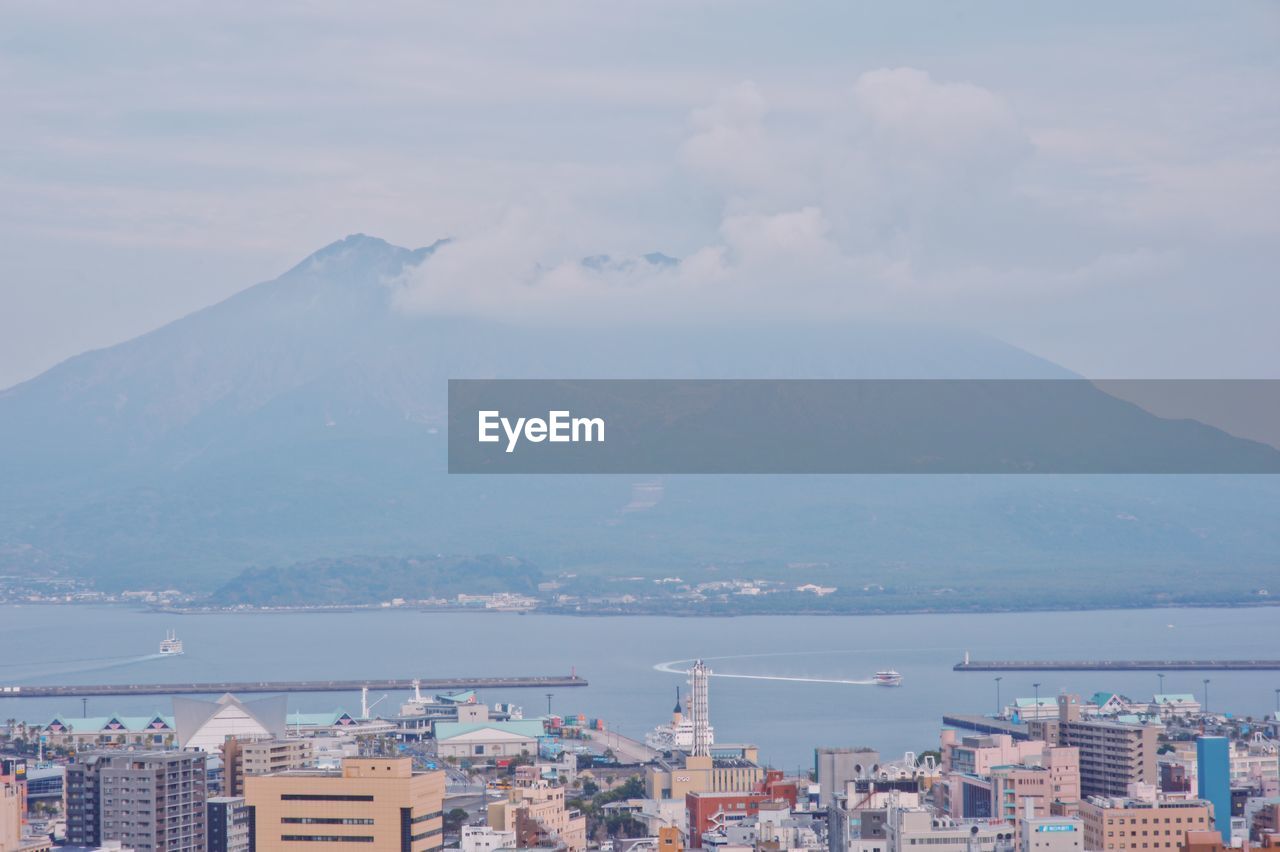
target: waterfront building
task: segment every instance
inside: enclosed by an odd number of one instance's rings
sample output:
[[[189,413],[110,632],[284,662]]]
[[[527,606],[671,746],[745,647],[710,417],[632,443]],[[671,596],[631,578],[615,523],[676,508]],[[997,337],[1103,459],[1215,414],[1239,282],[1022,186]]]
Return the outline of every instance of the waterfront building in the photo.
[[[1224,737],[1201,736],[1196,740],[1197,794],[1201,799],[1212,804],[1215,825],[1224,843],[1229,845],[1231,841],[1231,822],[1232,810],[1230,776],[1230,741]]]
[[[497,721],[478,720],[476,721],[438,722],[434,724],[437,752],[441,757],[468,758],[472,760],[496,757],[506,758],[522,755],[536,755],[538,751],[538,739],[545,734],[544,724],[538,720]]]
[[[146,852],[203,852],[207,845],[206,784],[206,756],[199,752],[149,752],[115,751],[79,755],[66,769],[66,795],[67,839],[71,845],[96,846],[112,841]]]
[[[214,701],[177,697],[172,698],[179,748],[210,753],[219,751],[228,738],[259,739],[284,738],[286,731],[287,695],[281,695],[243,701],[228,693]]]
[[[850,781],[871,777],[879,770],[880,760],[879,752],[866,747],[847,748],[818,747],[815,751],[815,775],[819,788],[819,806],[824,808],[831,805],[837,795],[842,792]]]
[[[1193,694],[1183,694],[1179,693],[1169,694],[1155,694],[1148,711],[1164,719],[1175,717],[1190,717],[1199,715],[1201,711],[1201,705]]]
[[[208,852],[249,852],[253,847],[253,813],[243,797],[236,796],[210,798],[207,802],[207,814]]]
[[[393,849],[420,852],[442,848],[444,772],[413,772],[412,758],[354,758],[343,761],[340,771],[298,770],[245,778],[245,801],[252,808],[256,851],[265,852],[305,848],[310,852],[322,852],[327,849],[351,851],[353,844],[370,849]]]
[[[1159,850],[1180,848],[1188,831],[1211,829],[1212,825],[1210,805],[1204,801],[1162,799],[1153,797],[1149,799],[1090,797],[1080,803],[1080,816],[1084,826],[1084,848],[1093,852],[1109,852],[1123,850]]]
[[[153,749],[173,747],[177,741],[173,717],[160,714],[133,716],[114,714],[109,716],[93,717],[57,716],[38,728],[38,736],[43,736],[46,745],[75,751],[104,749],[116,747],[129,747]]]

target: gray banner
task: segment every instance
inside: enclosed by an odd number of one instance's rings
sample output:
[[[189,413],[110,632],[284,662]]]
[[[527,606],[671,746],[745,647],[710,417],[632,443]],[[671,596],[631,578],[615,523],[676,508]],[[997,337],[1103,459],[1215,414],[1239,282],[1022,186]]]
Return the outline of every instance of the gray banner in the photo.
[[[449,384],[449,469],[451,473],[772,473],[1280,473],[1280,380],[1145,380],[1097,382],[1072,380],[451,380]]]

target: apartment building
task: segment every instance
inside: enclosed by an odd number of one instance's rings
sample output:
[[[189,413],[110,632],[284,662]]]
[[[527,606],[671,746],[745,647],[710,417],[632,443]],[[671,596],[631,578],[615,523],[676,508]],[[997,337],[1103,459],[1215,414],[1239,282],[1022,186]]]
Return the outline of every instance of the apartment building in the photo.
[[[1064,694],[1057,697],[1059,713],[1057,719],[1032,721],[1028,726],[1032,736],[1053,744],[1079,749],[1080,796],[1124,797],[1132,784],[1154,785],[1158,782],[1157,761],[1158,738],[1162,728],[1159,724],[1138,724],[1114,720],[1086,720],[1082,718],[1079,695]]]
[[[222,793],[228,796],[244,796],[244,780],[247,776],[262,775],[312,768],[315,763],[314,743],[309,739],[246,739],[231,737],[222,742],[221,751],[223,766]]]
[[[564,848],[569,852],[582,852],[586,847],[586,820],[579,810],[565,808],[565,789],[539,779],[520,783],[509,791],[506,799],[488,804],[487,815],[489,827],[498,832],[514,832],[518,849],[550,845]]]
[[[202,752],[111,752],[82,755],[66,769],[67,842],[72,845],[99,846],[112,841],[141,852],[204,852],[207,846],[206,783],[206,757]]]
[[[207,801],[208,852],[249,852],[253,847],[253,812],[242,797],[213,797]]]

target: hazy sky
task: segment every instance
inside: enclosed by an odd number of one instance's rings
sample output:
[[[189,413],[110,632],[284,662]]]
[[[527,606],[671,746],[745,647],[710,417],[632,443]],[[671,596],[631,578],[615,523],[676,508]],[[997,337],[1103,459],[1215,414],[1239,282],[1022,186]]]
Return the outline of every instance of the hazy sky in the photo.
[[[355,231],[411,246],[458,238],[401,292],[404,310],[490,314],[524,322],[571,313],[646,316],[918,319],[978,328],[1094,377],[1280,377],[1280,6],[1275,3],[753,3],[705,3],[116,4],[7,3],[0,39],[0,387],[22,380],[77,352],[121,341],[275,275],[320,246]],[[675,268],[585,271],[573,261],[587,254],[629,255],[658,250],[685,260]]]

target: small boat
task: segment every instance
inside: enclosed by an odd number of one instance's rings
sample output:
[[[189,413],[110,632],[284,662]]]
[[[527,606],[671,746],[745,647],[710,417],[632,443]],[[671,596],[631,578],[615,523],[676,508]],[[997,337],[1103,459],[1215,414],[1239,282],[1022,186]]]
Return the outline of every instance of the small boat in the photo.
[[[903,679],[901,674],[895,670],[890,669],[876,672],[874,676],[874,684],[881,686],[896,687],[901,685]]]
[[[167,631],[165,639],[160,642],[159,649],[159,654],[163,656],[174,656],[184,654],[184,648],[182,640],[178,639],[174,630]]]

